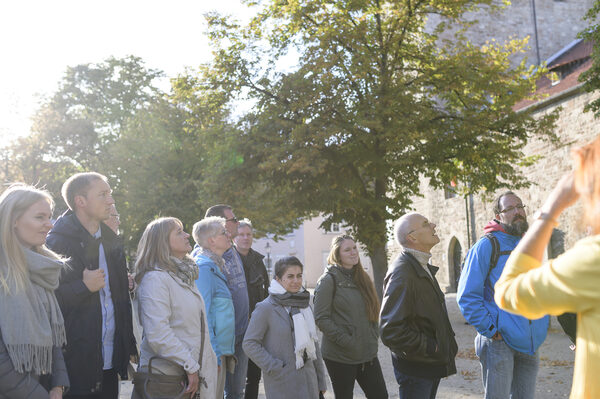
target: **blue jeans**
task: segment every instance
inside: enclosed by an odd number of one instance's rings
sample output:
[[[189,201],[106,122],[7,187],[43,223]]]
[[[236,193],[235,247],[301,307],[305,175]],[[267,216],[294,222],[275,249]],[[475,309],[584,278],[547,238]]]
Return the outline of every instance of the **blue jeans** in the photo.
[[[244,391],[246,380],[248,362],[248,358],[242,348],[243,336],[237,336],[235,343],[235,357],[237,358],[237,362],[234,373],[226,373],[225,392],[225,399],[244,399]]]
[[[539,355],[537,351],[533,356],[517,351],[508,346],[503,340],[496,340],[477,334],[475,341],[475,351],[480,360],[483,384],[485,392],[484,399],[534,399],[536,379],[539,365]]]
[[[392,357],[392,362],[394,366],[394,371],[395,377],[399,386],[399,399],[434,399],[436,395],[440,380],[440,378],[430,378],[411,376],[400,372],[394,363],[396,363],[395,357]]]

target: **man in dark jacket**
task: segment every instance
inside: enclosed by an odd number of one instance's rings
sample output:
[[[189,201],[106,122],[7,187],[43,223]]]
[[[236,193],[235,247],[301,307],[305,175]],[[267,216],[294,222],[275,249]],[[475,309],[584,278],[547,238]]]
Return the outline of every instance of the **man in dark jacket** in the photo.
[[[402,247],[402,252],[394,261],[385,278],[380,323],[381,338],[383,343],[391,349],[395,376],[399,385],[399,399],[435,399],[440,379],[456,373],[456,368],[454,359],[458,348],[448,316],[444,296],[435,277],[438,268],[429,264],[430,250],[440,241],[435,231],[435,224],[431,223],[422,215],[415,213],[410,213],[403,216],[396,222],[395,229],[396,240]]]
[[[246,279],[249,301],[249,312],[252,313],[257,303],[263,301],[268,295],[269,282],[267,270],[263,262],[264,256],[251,248],[253,241],[253,230],[251,220],[244,219],[239,222],[238,229],[238,235],[234,238],[235,248],[241,258]],[[256,399],[258,395],[259,384],[261,376],[261,370],[252,360],[248,359],[248,366],[244,399]]]
[[[51,249],[69,259],[67,268],[63,270],[56,294],[64,316],[67,339],[65,359],[71,384],[67,398],[118,399],[118,374],[123,379],[127,379],[127,367],[130,357],[137,354],[135,342],[133,335],[125,254],[116,234],[102,222],[109,218],[113,201],[110,187],[105,176],[95,173],[80,173],[69,178],[62,187],[62,195],[69,208],[56,222],[48,235],[47,244]]]

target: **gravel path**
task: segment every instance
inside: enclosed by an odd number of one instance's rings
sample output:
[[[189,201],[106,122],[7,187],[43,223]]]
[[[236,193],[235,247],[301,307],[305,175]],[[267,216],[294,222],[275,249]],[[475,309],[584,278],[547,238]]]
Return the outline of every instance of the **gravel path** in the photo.
[[[456,360],[458,373],[441,381],[437,397],[441,399],[461,399],[482,398],[483,394],[480,368],[478,360],[474,353],[473,342],[475,335],[475,330],[465,323],[456,303],[455,294],[447,294],[446,300],[450,318],[454,328],[459,347],[459,351]],[[569,349],[570,341],[562,332],[557,321],[553,317],[548,337],[540,349],[540,368],[537,380],[536,399],[547,399],[568,398],[570,390],[574,360],[574,353]],[[398,398],[398,391],[393,372],[390,353],[386,347],[380,344],[379,357],[385,377],[390,398]],[[130,397],[132,385],[129,381],[123,381],[121,385],[121,392],[120,399],[125,399]],[[354,398],[359,399],[364,399],[365,396],[357,383]],[[335,399],[329,382],[329,388],[325,395],[325,399]],[[265,399],[264,392],[261,385],[259,399]]]

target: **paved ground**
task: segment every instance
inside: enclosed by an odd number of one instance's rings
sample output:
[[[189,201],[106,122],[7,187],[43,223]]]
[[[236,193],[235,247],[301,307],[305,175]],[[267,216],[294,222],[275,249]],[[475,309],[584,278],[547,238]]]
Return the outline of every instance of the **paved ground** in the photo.
[[[447,302],[450,319],[454,328],[459,346],[459,351],[457,357],[457,374],[441,381],[437,397],[443,399],[452,399],[481,398],[483,393],[480,380],[481,376],[479,363],[474,353],[473,346],[475,331],[471,326],[465,324],[464,320],[457,307],[454,294],[447,294]],[[540,349],[541,364],[537,380],[537,388],[536,399],[545,399],[568,398],[571,385],[574,354],[569,348],[570,340],[563,334],[557,321],[553,318],[547,339]],[[380,344],[379,357],[385,377],[390,398],[398,398],[397,385],[394,378],[389,349]],[[131,382],[122,382],[121,389],[121,399],[130,398]],[[359,399],[365,398],[361,389],[356,385],[354,398]],[[335,399],[329,383],[329,389],[325,394],[326,399]],[[261,387],[259,398],[265,399],[264,392]]]

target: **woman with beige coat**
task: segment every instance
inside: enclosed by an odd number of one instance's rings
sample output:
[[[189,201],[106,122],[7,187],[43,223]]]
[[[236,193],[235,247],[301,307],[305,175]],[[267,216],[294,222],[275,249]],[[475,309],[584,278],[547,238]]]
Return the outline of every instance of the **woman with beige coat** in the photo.
[[[142,398],[143,391],[153,397],[196,398],[216,398],[217,359],[210,343],[204,302],[195,284],[198,273],[196,265],[188,254],[191,249],[189,241],[189,234],[183,231],[182,223],[177,218],[158,218],[147,226],[138,246],[136,266],[136,275],[139,319],[144,331],[141,349],[139,369],[134,378],[134,389],[132,399]],[[175,377],[164,378],[162,383],[153,383],[155,373]]]

